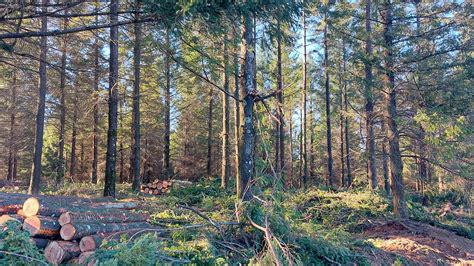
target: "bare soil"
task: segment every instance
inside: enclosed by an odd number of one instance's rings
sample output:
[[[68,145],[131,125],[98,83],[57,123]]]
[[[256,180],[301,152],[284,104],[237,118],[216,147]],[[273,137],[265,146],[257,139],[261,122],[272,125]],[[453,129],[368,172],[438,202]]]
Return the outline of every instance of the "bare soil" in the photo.
[[[408,263],[416,265],[474,265],[474,241],[457,235],[453,232],[438,228],[425,224],[412,221],[405,221],[401,222],[392,222],[376,225],[364,231],[360,238],[369,239],[377,249],[371,249],[366,255],[369,259],[372,265],[391,265],[398,257],[402,257]]]

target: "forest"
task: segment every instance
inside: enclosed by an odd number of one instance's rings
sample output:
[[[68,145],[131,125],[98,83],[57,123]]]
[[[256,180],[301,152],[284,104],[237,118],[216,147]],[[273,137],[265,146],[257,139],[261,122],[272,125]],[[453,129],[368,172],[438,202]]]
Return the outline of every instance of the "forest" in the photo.
[[[474,224],[473,215],[474,165],[473,6],[471,1],[449,0],[297,0],[191,0],[0,0],[0,264],[11,265],[202,265],[467,265],[474,264]]]

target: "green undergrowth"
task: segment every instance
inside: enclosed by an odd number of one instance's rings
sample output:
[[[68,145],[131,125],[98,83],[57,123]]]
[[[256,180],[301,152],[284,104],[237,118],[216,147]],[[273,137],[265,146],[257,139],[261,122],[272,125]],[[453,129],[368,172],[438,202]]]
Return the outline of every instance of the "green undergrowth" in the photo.
[[[441,193],[427,193],[426,197],[429,204],[429,208],[422,205],[423,199],[417,195],[409,197],[408,204],[407,203],[410,213],[410,219],[432,225],[441,228],[452,231],[461,236],[474,240],[474,217],[471,213],[462,211],[462,215],[455,214],[453,210],[463,210],[466,201],[466,197],[463,193],[452,190],[448,190]],[[451,204],[453,211],[444,214],[444,208],[447,204]]]
[[[94,256],[95,265],[146,265],[161,264],[226,265],[230,264],[271,265],[277,259],[284,265],[292,263],[299,265],[367,265],[371,263],[367,255],[376,248],[370,241],[366,241],[360,234],[374,224],[394,219],[391,214],[392,207],[389,198],[381,194],[375,194],[364,190],[332,191],[313,187],[303,190],[274,191],[269,188],[256,192],[257,197],[248,202],[242,203],[235,197],[232,183],[227,190],[221,189],[219,179],[208,179],[186,187],[173,187],[169,193],[155,196],[132,193],[128,185],[118,185],[117,190],[120,198],[139,198],[143,210],[151,214],[151,222],[161,230],[132,238],[123,237],[120,241],[104,243]],[[472,227],[448,216],[439,219],[439,213],[429,211],[415,198],[409,197],[408,204],[411,219],[428,223],[454,231],[461,235],[472,238]],[[41,252],[28,243],[26,234],[9,233],[8,241],[2,241],[0,249],[15,253],[22,249],[22,255],[44,261]],[[101,196],[101,185],[68,184],[68,189],[55,191],[51,188],[47,194]],[[458,203],[456,194],[437,196],[429,199],[441,207],[447,199]],[[22,257],[0,254],[0,264],[13,260],[25,265],[30,261]],[[265,234],[255,224],[269,229],[273,253]],[[401,257],[399,265],[406,264]],[[1,233],[4,239],[8,230]]]
[[[16,221],[8,221],[4,226],[0,227],[0,265],[47,265],[47,264],[41,250],[38,249],[34,244],[30,242],[29,233],[26,231],[21,230],[21,224]]]

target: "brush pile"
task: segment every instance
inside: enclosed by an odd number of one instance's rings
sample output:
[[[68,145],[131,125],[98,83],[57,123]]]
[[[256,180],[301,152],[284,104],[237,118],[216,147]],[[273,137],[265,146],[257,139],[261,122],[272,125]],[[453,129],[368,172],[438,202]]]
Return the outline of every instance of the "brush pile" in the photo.
[[[44,248],[44,254],[49,263],[56,265],[72,260],[78,263],[83,264],[101,244],[103,240],[119,239],[122,234],[137,235],[153,227],[149,222],[149,214],[133,211],[138,207],[138,202],[130,202],[118,201],[111,198],[100,198],[90,199],[66,196],[32,196],[24,194],[14,194],[0,193],[0,231],[8,220],[15,220],[23,224],[22,228],[30,233],[31,242],[40,248]]]

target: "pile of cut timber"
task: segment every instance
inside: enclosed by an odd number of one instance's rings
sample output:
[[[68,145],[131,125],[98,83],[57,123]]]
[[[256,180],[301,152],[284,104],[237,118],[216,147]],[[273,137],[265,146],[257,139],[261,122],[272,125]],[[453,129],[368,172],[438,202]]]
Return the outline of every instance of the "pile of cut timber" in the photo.
[[[139,206],[137,202],[129,202],[117,201],[111,198],[101,198],[89,199],[76,197],[56,196],[33,196],[22,194],[0,193],[0,230],[6,221],[15,220],[23,224],[22,228],[30,233],[31,241],[40,248],[44,248],[45,257],[51,264],[56,265],[72,260],[81,264],[89,258],[104,239],[119,239],[121,235],[136,235],[153,228],[148,222],[150,218],[148,214],[132,211]]]
[[[143,184],[141,187],[141,192],[152,195],[157,195],[168,192],[172,185],[172,181],[163,180],[155,180],[151,183]]]

